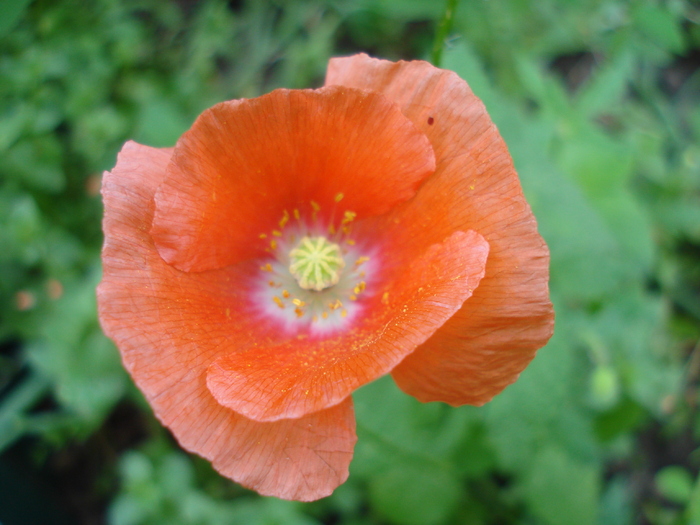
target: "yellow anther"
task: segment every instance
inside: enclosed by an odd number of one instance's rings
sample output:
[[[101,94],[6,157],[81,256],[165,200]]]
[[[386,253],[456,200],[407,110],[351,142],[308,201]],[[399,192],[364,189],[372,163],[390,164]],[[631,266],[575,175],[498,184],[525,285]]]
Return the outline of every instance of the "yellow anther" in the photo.
[[[294,311],[297,317],[301,317],[304,315],[304,311],[301,308],[297,307]]]
[[[347,244],[352,246],[356,244],[356,242],[354,240],[350,239],[346,239],[345,241]]]
[[[341,317],[346,317],[348,313],[347,310],[343,309],[341,312]]]
[[[346,225],[350,223],[356,218],[357,214],[355,212],[349,211],[344,212],[344,217],[341,223],[341,224]]]
[[[336,229],[334,225],[331,223],[328,228],[329,233],[332,235],[334,235],[336,233]]]
[[[284,310],[285,306],[283,302],[279,297],[275,296],[274,295],[273,300],[282,310],[283,308]]]
[[[327,311],[323,311],[322,313],[322,317],[323,319],[327,319],[329,316],[328,312]]]
[[[297,298],[293,298],[295,299],[292,299],[292,303],[296,306],[301,308],[302,307],[306,305],[307,304],[303,301]]]
[[[342,307],[343,306],[341,301],[338,299],[335,300],[335,301],[329,304],[329,308],[332,310],[335,310]]]
[[[263,233],[259,235],[259,238],[262,239],[266,239],[267,237],[267,235]]]
[[[314,201],[311,201],[310,203],[313,210],[316,212],[320,211],[320,205]]]
[[[384,292],[381,300],[382,304],[387,305],[389,302],[389,292]]]
[[[263,271],[271,272],[273,271],[272,267],[270,263],[267,263],[259,268]]]
[[[289,298],[290,296],[290,294],[287,290],[283,290],[282,292],[282,296],[285,298]]]
[[[355,301],[357,300],[357,296],[353,294],[352,293],[349,297],[349,298],[351,301]]]
[[[275,286],[275,282],[271,280],[268,283],[268,284],[270,287],[274,287]]]
[[[282,233],[278,230],[273,230],[272,233],[273,236],[280,237],[282,236]]]
[[[356,266],[358,267],[364,263],[370,260],[370,258],[365,256],[361,256],[356,260],[355,265]]]
[[[273,239],[270,243],[270,247],[272,250],[276,250],[277,248],[277,241]]]
[[[335,197],[334,199],[336,203],[340,202],[344,197],[344,194],[342,193],[338,193]]]
[[[366,288],[366,283],[363,281],[362,281],[355,286],[353,290],[356,295],[358,295],[363,292]]]
[[[283,216],[281,220],[279,221],[279,225],[280,229],[283,229],[288,222],[290,218],[289,213],[288,214],[287,210],[284,210]]]
[[[293,215],[296,220],[300,220],[300,213],[298,209],[294,209],[293,211]]]

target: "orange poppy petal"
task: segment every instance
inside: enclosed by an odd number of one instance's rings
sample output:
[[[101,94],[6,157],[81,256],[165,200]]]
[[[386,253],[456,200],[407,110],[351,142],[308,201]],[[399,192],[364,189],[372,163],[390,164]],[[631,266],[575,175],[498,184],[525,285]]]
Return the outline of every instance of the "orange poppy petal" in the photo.
[[[395,224],[403,225],[387,235],[411,235],[416,244],[434,241],[457,229],[478,231],[489,242],[490,250],[485,276],[479,287],[458,313],[395,369],[393,375],[401,389],[423,401],[444,401],[454,405],[484,403],[513,381],[550,337],[553,329],[553,311],[548,292],[548,249],[537,232],[536,222],[524,197],[508,151],[484,107],[465,82],[454,73],[438,69],[425,62],[389,62],[358,55],[350,58],[331,59],[325,84],[379,91],[398,104],[402,110],[429,138],[436,155],[436,171],[411,202],[399,207],[384,221],[388,230]]]
[[[268,422],[252,421],[216,403],[206,389],[200,384],[195,388],[184,388],[151,402],[163,424],[178,431],[176,436],[183,447],[202,456],[211,461],[215,469],[223,475],[263,495],[299,501],[311,501],[330,495],[335,488],[346,480],[356,441],[354,412],[351,397],[336,406],[300,418]]]
[[[182,446],[211,460],[220,472],[261,493],[291,499],[310,500],[325,496],[346,479],[355,439],[353,413],[350,401],[301,419],[271,423],[253,422],[220,405],[208,391],[205,380],[206,368],[222,352],[232,352],[232,340],[240,347],[267,340],[248,324],[230,313],[242,307],[243,294],[235,286],[250,268],[232,268],[195,274],[183,273],[166,264],[158,254],[148,232],[154,209],[153,196],[164,175],[173,150],[159,150],[128,142],[120,153],[117,166],[103,178],[105,244],[103,250],[103,279],[97,291],[100,320],[105,333],[117,343],[126,367],[164,425],[168,426]]]
[[[379,94],[338,87],[327,87],[316,90],[278,90],[255,99],[223,102],[204,112],[178,142],[166,177],[156,193],[156,210],[152,233],[161,256],[180,270],[197,271],[218,268],[249,258],[262,256],[268,244],[257,237],[276,228],[283,211],[319,209],[325,220],[340,206],[357,214],[357,219],[382,213],[413,196],[418,186],[434,169],[434,156],[428,139],[401,112],[398,107]]]
[[[509,225],[506,236],[500,236],[489,256],[485,277],[469,301],[427,341],[391,372],[400,388],[423,402],[440,401],[456,406],[464,404],[480,405],[486,403],[515,380],[534,357],[537,349],[543,346],[552,335],[554,315],[547,289],[549,258],[546,246],[534,233],[534,220],[530,217],[522,217],[522,222]],[[502,198],[481,201],[497,215],[504,205]]]
[[[217,359],[208,370],[207,384],[214,397],[223,405],[252,419],[266,421],[298,417],[335,405],[348,397],[356,388],[389,372],[407,355],[428,338],[453,315],[472,294],[483,276],[489,249],[487,242],[477,232],[454,232],[442,243],[431,246],[401,274],[396,275],[371,298],[359,323],[337,337],[318,341],[295,338],[280,345],[253,348],[247,352],[230,354]]]

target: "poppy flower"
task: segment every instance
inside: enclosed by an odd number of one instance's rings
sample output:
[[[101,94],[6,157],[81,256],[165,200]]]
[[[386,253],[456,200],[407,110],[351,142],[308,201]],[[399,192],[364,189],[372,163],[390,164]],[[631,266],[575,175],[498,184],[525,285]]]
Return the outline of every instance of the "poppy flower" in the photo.
[[[548,295],[548,251],[524,196],[507,149],[480,101],[457,75],[420,61],[394,63],[361,55],[330,60],[325,87],[314,90],[278,90],[255,99],[223,102],[205,111],[171,149],[157,149],[130,142],[120,152],[115,168],[104,176],[104,277],[98,289],[100,323],[119,348],[123,362],[159,418],[184,448],[209,459],[220,473],[264,495],[307,501],[325,496],[346,479],[356,439],[351,393],[359,387],[390,372],[401,389],[422,401],[481,405],[513,382],[551,335],[554,315]]]

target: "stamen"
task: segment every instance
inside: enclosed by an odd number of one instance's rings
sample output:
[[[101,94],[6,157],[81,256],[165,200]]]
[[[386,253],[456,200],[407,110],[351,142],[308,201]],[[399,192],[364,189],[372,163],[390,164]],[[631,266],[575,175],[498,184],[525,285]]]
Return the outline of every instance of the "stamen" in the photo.
[[[342,193],[338,193],[335,197],[334,199],[336,203],[340,202],[344,197],[344,194]]]
[[[349,211],[344,212],[344,217],[341,223],[342,225],[346,225],[350,223],[356,218],[357,214],[355,212]]]
[[[282,219],[279,221],[279,225],[280,229],[284,229],[285,226],[288,222],[290,218],[289,214],[287,210],[284,210]]]
[[[305,214],[310,212],[311,217],[305,216],[302,220],[300,209],[296,208],[282,211],[276,228],[259,234],[259,239],[264,239],[271,257],[270,262],[261,262],[260,270],[272,274],[267,276],[261,273],[260,285],[264,286],[266,310],[275,317],[298,326],[311,332],[340,329],[364,307],[362,303],[368,288],[368,276],[374,267],[361,267],[371,258],[357,254],[357,238],[350,234],[357,216],[356,212],[334,209],[332,217],[342,213],[341,217],[319,223],[321,207],[317,201],[307,201]],[[345,198],[344,193],[336,193],[334,199],[337,204]],[[385,305],[388,301],[388,292],[381,299]]]

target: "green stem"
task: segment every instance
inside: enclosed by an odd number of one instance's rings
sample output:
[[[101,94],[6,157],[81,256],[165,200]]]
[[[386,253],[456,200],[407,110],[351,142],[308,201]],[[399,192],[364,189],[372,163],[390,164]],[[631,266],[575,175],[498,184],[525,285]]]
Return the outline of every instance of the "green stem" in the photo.
[[[454,20],[454,15],[459,0],[446,0],[446,6],[444,15],[438,27],[433,46],[432,55],[432,62],[434,66],[439,67],[441,62],[442,53],[445,46],[445,42],[450,32],[451,32]]]

